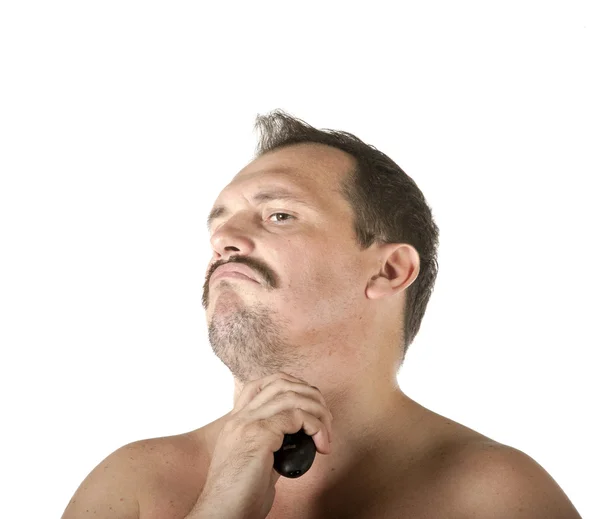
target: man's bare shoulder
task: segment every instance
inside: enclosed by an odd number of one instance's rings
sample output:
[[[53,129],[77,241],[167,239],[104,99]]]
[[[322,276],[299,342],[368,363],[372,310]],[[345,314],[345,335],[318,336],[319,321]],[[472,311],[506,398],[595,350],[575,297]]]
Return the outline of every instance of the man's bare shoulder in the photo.
[[[148,438],[132,442],[122,448],[128,451],[136,461],[141,465],[155,468],[158,466],[166,466],[176,461],[184,467],[194,468],[198,459],[203,453],[202,428],[195,431],[168,436]]]
[[[202,459],[200,443],[190,434],[175,435],[177,436],[146,439],[132,442],[117,449],[101,461],[84,479],[69,502],[63,514],[64,519],[77,518],[89,514],[99,518],[114,517],[149,519],[160,518],[181,518],[195,503],[198,493],[198,478],[193,478],[198,472],[197,460]],[[171,499],[180,499],[173,507],[168,504]]]
[[[195,431],[169,436],[150,438],[137,441],[126,446],[132,460],[135,460],[136,472],[139,476],[138,497],[140,512],[140,519],[177,518],[184,517],[194,505],[203,488],[208,460],[206,456],[201,428]]]
[[[437,451],[433,453],[429,482],[441,504],[450,513],[449,517],[463,517],[468,514],[484,519],[493,519],[507,517],[525,517],[533,519],[574,519],[581,518],[564,492],[546,470],[532,458],[518,449],[498,442],[481,435],[481,438],[472,437],[467,441],[458,441],[441,445]]]
[[[395,489],[397,500],[389,510],[401,508],[411,512],[414,517],[440,517],[440,511],[444,510],[444,516],[461,518],[470,516],[486,519],[512,517],[576,519],[580,517],[564,492],[546,471],[534,460],[522,451],[494,440],[464,425],[436,413],[417,404],[418,414],[416,431],[423,440],[416,456],[410,456],[414,463],[404,465],[396,464],[399,469],[393,476],[398,483]]]

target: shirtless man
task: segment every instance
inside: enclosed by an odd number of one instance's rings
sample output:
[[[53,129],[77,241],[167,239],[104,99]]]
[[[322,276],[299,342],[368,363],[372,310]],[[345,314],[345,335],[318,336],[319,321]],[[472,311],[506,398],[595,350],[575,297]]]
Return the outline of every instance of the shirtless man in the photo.
[[[186,434],[136,441],[113,452],[86,477],[67,506],[62,519],[100,519],[274,519],[363,518],[449,519],[478,518],[576,519],[580,517],[566,495],[546,471],[527,455],[425,408],[403,393],[396,379],[407,349],[417,332],[437,275],[437,228],[420,190],[392,160],[346,135],[334,142],[329,132],[319,131],[279,111],[257,119],[271,139],[261,141],[256,157],[221,192],[209,217],[210,242],[214,253],[206,271],[203,299],[211,348],[234,376],[234,409],[217,420]],[[311,468],[299,478],[280,477],[273,469],[273,453],[280,448],[285,435],[302,429],[311,436],[318,450]],[[368,176],[375,170],[388,179],[369,177],[360,181],[362,199],[355,196],[353,170],[359,165]],[[273,148],[288,136],[300,134],[303,141]],[[363,243],[358,242],[353,221],[357,215]],[[288,130],[279,134],[275,120]],[[385,239],[368,241],[376,233]],[[334,143],[344,142],[344,151]]]

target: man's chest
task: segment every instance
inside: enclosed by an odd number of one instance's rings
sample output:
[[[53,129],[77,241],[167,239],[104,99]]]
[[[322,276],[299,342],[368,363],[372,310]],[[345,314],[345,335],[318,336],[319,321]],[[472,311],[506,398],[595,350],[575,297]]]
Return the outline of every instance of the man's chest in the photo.
[[[365,518],[392,519],[406,518],[415,519],[449,519],[453,517],[451,500],[448,496],[446,478],[442,469],[445,453],[452,451],[454,443],[463,444],[468,441],[478,441],[478,437],[474,438],[456,435],[455,442],[446,442],[447,448],[434,450],[439,454],[431,454],[433,450],[415,451],[408,458],[389,456],[385,464],[378,465],[377,469],[369,468],[370,477],[360,470],[342,481],[329,491],[321,493],[317,498],[306,499],[301,496],[291,499],[278,488],[268,519],[314,519],[344,517],[359,519]],[[154,472],[157,476],[144,490],[140,497],[140,519],[184,519],[194,506],[202,490],[210,461],[205,453],[197,457],[194,463],[184,463],[189,456],[185,453],[174,457],[161,456],[162,463]],[[179,467],[187,467],[184,471]]]
[[[382,474],[378,480],[365,482],[358,478],[330,492],[324,494],[314,501],[309,503],[300,499],[286,500],[284,496],[277,496],[267,519],[329,519],[334,518],[373,519],[450,519],[454,517],[451,505],[447,498],[445,487],[435,473],[434,467],[426,465],[405,470],[393,470]]]
[[[444,508],[444,503],[438,496],[435,485],[435,480],[420,471],[396,471],[383,474],[379,481],[366,483],[359,478],[354,479],[330,492],[325,493],[311,503],[300,498],[289,500],[281,493],[277,494],[267,519],[329,519],[333,518],[376,519],[441,519],[445,516],[439,514]],[[144,497],[140,504],[140,519],[184,519],[198,499],[203,483],[196,478],[190,480],[190,474],[174,478],[161,478],[144,492]]]
[[[300,503],[290,504],[281,507],[275,503],[266,519],[328,519],[337,518],[372,519],[450,519],[454,517],[448,503],[436,496],[434,492],[425,488],[421,492],[409,493],[394,496],[389,493],[373,493],[367,496],[359,496],[348,494],[345,501],[324,501],[320,508],[313,507],[309,510]]]

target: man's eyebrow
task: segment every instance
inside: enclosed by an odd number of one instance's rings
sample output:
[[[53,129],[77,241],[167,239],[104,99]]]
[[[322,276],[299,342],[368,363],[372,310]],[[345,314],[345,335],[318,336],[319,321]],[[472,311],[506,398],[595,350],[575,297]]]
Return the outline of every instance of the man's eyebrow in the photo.
[[[302,196],[286,189],[282,188],[275,188],[277,189],[263,190],[257,193],[252,197],[252,201],[257,204],[273,200],[292,201],[310,208],[315,208],[314,204],[310,202]],[[211,211],[207,219],[207,228],[209,231],[212,223],[215,219],[230,213],[230,211],[223,205],[216,205]]]

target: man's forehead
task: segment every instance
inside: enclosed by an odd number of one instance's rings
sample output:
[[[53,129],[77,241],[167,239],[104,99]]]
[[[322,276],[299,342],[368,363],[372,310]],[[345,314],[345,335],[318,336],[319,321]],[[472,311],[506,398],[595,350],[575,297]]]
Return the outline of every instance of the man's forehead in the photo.
[[[290,194],[307,197],[313,197],[319,190],[319,186],[312,184],[317,179],[312,179],[308,178],[296,169],[287,167],[280,167],[264,170],[247,172],[243,170],[234,177],[229,184],[222,189],[217,199],[226,197],[230,194],[239,193],[252,193],[268,189],[277,190],[283,192],[288,191]]]
[[[310,143],[302,143],[269,152],[257,158],[245,166],[222,190],[214,202],[208,218],[208,225],[215,218],[228,212],[227,207],[227,199],[242,196],[256,203],[264,202],[275,198],[280,193],[280,199],[294,200],[314,209],[321,210],[326,207],[328,211],[335,210],[348,211],[348,204],[344,201],[341,189],[342,179],[354,165],[354,158],[342,151],[325,145]]]
[[[232,181],[257,177],[275,181],[279,179],[288,180],[309,190],[314,188],[318,191],[324,188],[337,186],[345,174],[353,167],[355,159],[348,154],[336,148],[318,143],[299,143],[268,152],[260,156],[245,166]]]

